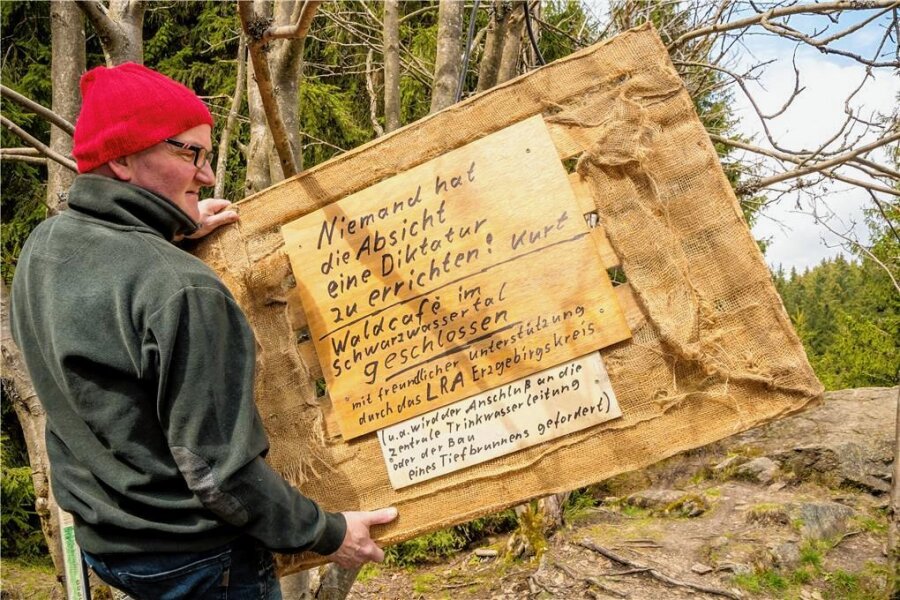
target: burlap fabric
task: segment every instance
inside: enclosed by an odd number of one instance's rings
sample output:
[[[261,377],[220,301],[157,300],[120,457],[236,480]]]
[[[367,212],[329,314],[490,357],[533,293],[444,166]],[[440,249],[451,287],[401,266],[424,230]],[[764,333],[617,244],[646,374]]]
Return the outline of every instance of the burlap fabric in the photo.
[[[216,269],[246,311],[258,339],[257,402],[271,440],[270,464],[329,510],[372,509],[390,505],[399,507],[399,520],[375,532],[379,541],[390,543],[490,513],[528,499],[583,486],[708,443],[800,409],[823,393],[774,288],[760,251],[751,236],[712,145],[659,38],[650,27],[642,27],[582,51],[351,151],[239,203],[240,225],[224,230],[196,250],[199,255]],[[290,301],[293,283],[279,228],[283,224],[477,138],[539,113],[544,116],[562,157],[578,156],[577,169],[592,191],[598,212],[643,314],[631,340],[601,351],[623,413],[621,419],[396,492],[391,488],[375,433],[347,443],[325,430],[327,398],[317,398],[314,382],[321,372],[307,342]],[[294,557],[286,569],[297,569],[307,557]]]

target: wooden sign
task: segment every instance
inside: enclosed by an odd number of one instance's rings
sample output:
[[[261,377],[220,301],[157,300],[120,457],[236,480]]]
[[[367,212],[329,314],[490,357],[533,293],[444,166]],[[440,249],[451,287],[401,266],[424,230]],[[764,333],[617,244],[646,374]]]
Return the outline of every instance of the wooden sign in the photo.
[[[346,440],[388,426],[569,360],[631,336],[543,119],[538,115],[435,158],[283,226],[282,234],[343,436]]]
[[[621,412],[600,355],[592,354],[537,373],[380,430],[378,436],[392,486],[396,490],[554,439],[621,416]]]

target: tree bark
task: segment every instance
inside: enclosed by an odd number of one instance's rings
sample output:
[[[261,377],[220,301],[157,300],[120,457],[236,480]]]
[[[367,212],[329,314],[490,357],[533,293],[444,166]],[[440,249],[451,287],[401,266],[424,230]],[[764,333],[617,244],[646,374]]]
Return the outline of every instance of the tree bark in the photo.
[[[272,173],[271,157],[274,145],[268,125],[259,87],[256,81],[255,70],[252,61],[248,61],[247,93],[250,124],[250,138],[247,149],[247,165],[245,181],[245,196],[261,191],[283,178]],[[270,19],[272,15],[272,4],[266,0],[258,0],[254,2],[253,13],[260,19]]]
[[[231,137],[243,99],[243,90],[246,84],[246,69],[247,63],[246,36],[241,34],[237,58],[237,69],[235,90],[225,126],[222,131],[217,154],[216,175],[216,182],[214,192],[214,196],[218,198],[224,198],[227,163],[230,146]]]
[[[45,437],[46,415],[39,401],[19,350],[12,339],[9,308],[10,296],[5,282],[0,282],[0,353],[2,357],[3,377],[6,382],[8,395],[12,403],[25,438],[35,491],[36,499],[35,506],[57,575],[57,579],[62,583],[64,570],[59,532],[58,513],[55,502],[50,492],[50,469]]]
[[[143,65],[143,18],[147,3],[143,0],[110,0],[108,8],[104,7],[99,1],[85,0],[77,0],[77,4],[93,27],[101,41],[107,65],[111,67],[126,62],[133,62]]]
[[[344,568],[332,563],[326,567],[315,595],[315,600],[343,600],[348,594],[361,568]]]
[[[512,12],[508,15],[506,28],[498,71],[496,84],[503,83],[517,76],[521,47],[522,38],[525,26],[524,19],[524,5],[518,2]]]
[[[441,0],[439,7],[437,42],[435,67],[430,112],[434,113],[455,103],[455,93],[462,66],[460,52],[464,3],[453,0]]]
[[[304,570],[281,577],[279,581],[281,588],[283,600],[313,600],[313,596],[310,587],[310,570]]]
[[[399,0],[386,0],[384,8],[383,43],[384,71],[384,102],[385,132],[392,132],[400,127],[400,86],[399,29]]]
[[[491,88],[496,84],[507,26],[507,7],[502,0],[493,0],[485,42],[484,52],[479,67],[479,76],[476,91],[481,92]]]
[[[900,594],[900,544],[900,388],[898,388],[896,413],[894,455],[892,475],[892,483],[887,546],[889,565],[894,575],[893,580],[893,586],[891,598],[897,598]]]
[[[305,36],[280,40],[271,43],[276,47],[270,63],[277,92],[275,96],[277,105],[283,120],[285,131],[294,159],[295,173],[303,169],[302,152],[302,139],[299,122],[300,89],[303,67],[303,52],[305,41]],[[282,0],[276,4],[275,17],[275,26],[286,26],[299,21],[301,17],[308,18],[308,11],[316,12],[319,3],[306,0]]]
[[[79,80],[86,67],[85,33],[82,14],[75,4],[65,2],[53,2],[50,6],[52,51],[51,66],[52,94],[52,111],[70,123],[76,122],[80,107]],[[74,180],[76,174],[54,162],[48,161],[47,204],[52,215],[65,207],[63,200],[68,189]],[[72,135],[51,124],[50,133],[50,149],[64,156],[72,155]]]

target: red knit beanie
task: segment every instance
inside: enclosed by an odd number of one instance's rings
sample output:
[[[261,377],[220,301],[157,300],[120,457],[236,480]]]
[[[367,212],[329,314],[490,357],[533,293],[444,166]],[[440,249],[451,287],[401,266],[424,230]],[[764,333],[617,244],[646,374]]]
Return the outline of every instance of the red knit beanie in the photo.
[[[82,106],[75,128],[73,150],[79,173],[89,172],[111,160],[141,151],[182,132],[202,124],[213,125],[213,119],[206,105],[187,87],[153,70],[134,63],[126,63],[112,68],[97,67],[84,74],[80,81]]]

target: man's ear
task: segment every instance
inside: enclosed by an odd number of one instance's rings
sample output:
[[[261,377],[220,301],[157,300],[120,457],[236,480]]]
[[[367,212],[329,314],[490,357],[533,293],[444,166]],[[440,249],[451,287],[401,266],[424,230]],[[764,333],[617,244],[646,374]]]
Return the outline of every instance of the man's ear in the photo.
[[[116,179],[128,182],[133,178],[133,173],[134,173],[132,161],[130,156],[122,156],[107,162],[105,165]]]

